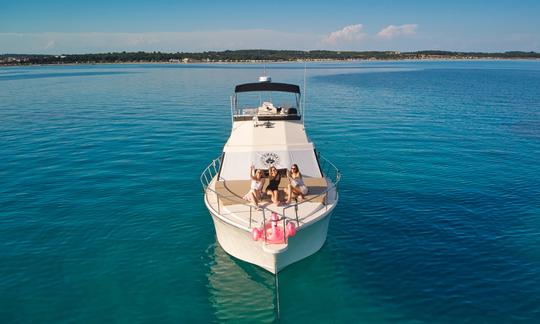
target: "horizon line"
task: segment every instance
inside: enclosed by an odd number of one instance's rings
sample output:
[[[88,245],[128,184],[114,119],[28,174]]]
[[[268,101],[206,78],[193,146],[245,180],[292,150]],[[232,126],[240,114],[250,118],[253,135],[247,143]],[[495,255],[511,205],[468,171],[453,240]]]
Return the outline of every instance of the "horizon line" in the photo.
[[[105,54],[152,53],[175,54],[192,54],[215,53],[227,52],[250,51],[264,51],[287,52],[303,52],[307,53],[312,52],[322,52],[345,53],[371,53],[369,52],[383,53],[406,54],[424,52],[441,52],[465,54],[493,54],[516,53],[529,53],[540,54],[540,52],[535,51],[517,50],[489,51],[466,51],[434,49],[424,49],[411,51],[389,50],[336,50],[314,49],[309,50],[289,49],[263,49],[252,48],[248,49],[233,49],[215,50],[193,51],[162,51],[158,50],[150,51],[143,50],[137,51],[110,51],[106,52],[66,53],[49,54],[37,53],[0,53],[1,56],[12,55],[32,55],[47,56],[70,55],[88,55]]]

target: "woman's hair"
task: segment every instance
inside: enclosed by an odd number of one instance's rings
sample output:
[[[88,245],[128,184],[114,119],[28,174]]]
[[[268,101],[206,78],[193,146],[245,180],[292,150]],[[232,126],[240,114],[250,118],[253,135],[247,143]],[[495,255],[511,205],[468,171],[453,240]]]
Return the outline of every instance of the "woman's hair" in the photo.
[[[293,167],[295,168],[297,173],[301,175],[299,168],[297,164],[292,164],[291,169],[292,171]]]
[[[270,179],[274,179],[274,176],[271,175],[271,173],[274,169],[276,172],[277,173],[278,173],[278,171],[276,167],[272,165],[272,166],[269,167],[269,177]],[[277,174],[275,175],[277,176]]]
[[[258,172],[261,172],[261,179],[264,174],[265,173],[261,170],[263,169],[254,169],[254,176],[257,177]]]

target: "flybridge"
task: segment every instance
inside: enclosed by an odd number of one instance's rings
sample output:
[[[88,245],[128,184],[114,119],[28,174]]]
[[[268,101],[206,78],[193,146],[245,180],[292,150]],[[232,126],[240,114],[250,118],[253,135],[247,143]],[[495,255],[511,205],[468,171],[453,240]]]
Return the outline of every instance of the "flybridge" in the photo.
[[[231,111],[233,121],[258,120],[264,121],[275,120],[301,120],[303,110],[301,106],[300,95],[301,97],[300,88],[298,85],[283,83],[273,83],[269,77],[263,77],[260,82],[240,84],[235,87],[235,91],[231,98]],[[239,103],[242,96],[242,105]]]

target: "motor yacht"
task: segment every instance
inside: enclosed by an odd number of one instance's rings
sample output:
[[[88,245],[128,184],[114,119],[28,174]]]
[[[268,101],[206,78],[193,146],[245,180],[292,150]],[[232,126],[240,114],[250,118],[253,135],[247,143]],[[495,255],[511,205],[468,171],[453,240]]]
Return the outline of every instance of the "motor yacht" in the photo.
[[[307,135],[304,125],[305,108],[301,101],[300,86],[292,84],[272,82],[270,77],[260,77],[259,82],[237,85],[231,98],[231,114],[232,130],[221,154],[206,167],[200,177],[204,192],[204,201],[213,221],[218,242],[227,253],[234,257],[261,267],[275,274],[289,265],[317,252],[325,242],[332,213],[338,202],[338,186],[341,176],[339,170],[319,153]],[[305,185],[309,190],[303,197],[298,195],[288,203],[275,204],[265,195],[257,206],[243,198],[250,189],[252,167],[263,171],[267,177],[270,166],[276,167],[281,175],[279,190],[283,201],[287,195],[284,191],[291,181],[287,174],[292,163],[298,165]]]

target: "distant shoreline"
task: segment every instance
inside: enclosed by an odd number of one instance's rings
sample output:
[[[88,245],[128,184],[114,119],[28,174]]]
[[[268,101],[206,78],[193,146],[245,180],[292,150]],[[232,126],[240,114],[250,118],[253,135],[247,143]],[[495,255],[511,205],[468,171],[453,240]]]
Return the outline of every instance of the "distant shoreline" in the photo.
[[[93,65],[187,65],[236,65],[234,64],[243,65],[272,64],[286,64],[305,63],[300,61],[271,61],[249,62],[194,62],[182,63],[160,62],[152,62],[148,61],[146,62],[88,62],[66,63],[47,63],[5,64],[0,64],[0,68],[5,67],[55,66],[70,66]],[[463,62],[486,61],[539,61],[539,58],[488,58],[468,59],[465,58],[461,59],[405,59],[373,60],[357,59],[359,60],[343,60],[305,61],[308,63],[337,63],[335,64],[345,63],[364,62],[362,63],[377,62],[442,62],[440,61],[454,62],[463,61]]]
[[[401,61],[466,61],[489,60],[540,60],[540,53],[515,51],[496,53],[467,52],[431,51],[405,52],[393,51],[366,51],[362,52],[344,51],[314,51],[262,50],[240,50],[236,51],[207,52],[195,53],[128,52],[91,54],[47,55],[23,54],[0,54],[0,66],[56,65],[107,64],[253,64],[276,63],[332,62],[336,63],[341,62]]]

